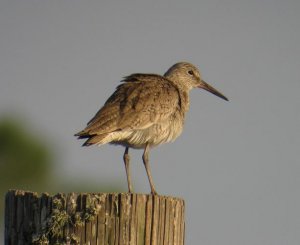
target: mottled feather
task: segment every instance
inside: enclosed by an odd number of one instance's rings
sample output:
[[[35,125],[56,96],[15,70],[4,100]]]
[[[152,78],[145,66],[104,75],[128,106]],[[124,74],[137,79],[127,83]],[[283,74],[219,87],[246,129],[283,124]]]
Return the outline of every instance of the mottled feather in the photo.
[[[110,133],[116,131],[145,129],[158,122],[163,121],[171,115],[176,109],[180,101],[178,89],[176,87],[171,81],[161,76],[153,74],[133,74],[123,79],[122,84],[117,87],[115,92],[111,95],[104,105],[89,122],[86,128],[77,135],[82,137]]]

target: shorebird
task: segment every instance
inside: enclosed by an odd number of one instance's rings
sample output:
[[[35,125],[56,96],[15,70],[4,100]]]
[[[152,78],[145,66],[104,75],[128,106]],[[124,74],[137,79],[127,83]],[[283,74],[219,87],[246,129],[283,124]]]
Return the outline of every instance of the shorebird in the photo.
[[[152,195],[157,194],[153,182],[149,166],[149,151],[152,147],[175,140],[182,132],[186,113],[189,108],[189,92],[194,88],[200,88],[208,91],[224,100],[228,100],[224,95],[204,81],[202,79],[199,70],[192,64],[185,62],[180,62],[170,67],[163,76],[154,74],[144,74],[138,73],[130,75],[124,78],[111,96],[107,100],[104,105],[88,123],[85,129],[74,135],[81,139],[87,139],[82,146],[98,145],[102,145],[107,143],[125,146],[125,151],[123,157],[127,177],[128,191],[132,193],[132,186],[131,182],[129,148],[144,149],[143,157],[142,158],[147,173]]]

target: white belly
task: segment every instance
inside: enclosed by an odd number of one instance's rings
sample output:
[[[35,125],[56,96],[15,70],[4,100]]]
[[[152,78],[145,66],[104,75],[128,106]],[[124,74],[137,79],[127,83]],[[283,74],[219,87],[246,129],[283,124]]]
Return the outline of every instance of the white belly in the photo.
[[[109,135],[111,137],[109,141],[113,144],[118,144],[135,148],[144,148],[146,144],[150,144],[151,147],[164,143],[171,142],[175,140],[182,132],[183,126],[183,120],[178,117],[173,117],[164,122],[159,124],[155,124],[148,128],[140,130],[124,131],[115,132]]]

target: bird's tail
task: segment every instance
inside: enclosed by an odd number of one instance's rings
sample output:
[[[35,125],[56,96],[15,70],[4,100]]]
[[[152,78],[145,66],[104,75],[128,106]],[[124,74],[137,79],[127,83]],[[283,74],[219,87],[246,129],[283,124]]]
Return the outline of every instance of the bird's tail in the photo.
[[[109,134],[108,133],[99,135],[94,135],[84,134],[84,132],[82,131],[74,135],[78,137],[78,139],[87,139],[82,146],[86,146],[95,145],[93,144],[99,145],[107,143],[109,143],[109,140],[107,140]]]

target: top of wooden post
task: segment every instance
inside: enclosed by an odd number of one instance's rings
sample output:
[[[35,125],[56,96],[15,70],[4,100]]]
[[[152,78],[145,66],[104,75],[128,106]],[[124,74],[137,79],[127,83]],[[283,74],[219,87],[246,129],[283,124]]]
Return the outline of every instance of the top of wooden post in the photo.
[[[123,244],[142,245],[159,244],[180,245],[184,244],[184,202],[181,198],[154,195],[121,193],[70,193],[66,194],[60,193],[53,196],[46,193],[39,195],[35,192],[16,190],[11,190],[6,194],[5,209],[5,244],[29,243],[34,244]]]

